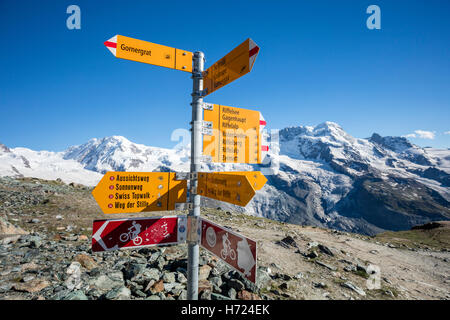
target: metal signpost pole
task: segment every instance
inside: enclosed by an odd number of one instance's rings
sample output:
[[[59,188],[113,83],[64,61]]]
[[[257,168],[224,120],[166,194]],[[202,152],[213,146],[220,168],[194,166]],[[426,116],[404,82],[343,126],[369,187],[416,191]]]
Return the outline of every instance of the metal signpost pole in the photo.
[[[192,106],[192,117],[191,148],[191,166],[190,170],[191,174],[195,174],[199,172],[202,152],[202,143],[203,99],[201,93],[203,89],[203,78],[202,73],[204,70],[204,53],[195,51],[193,59],[193,70],[192,75],[193,81]],[[188,267],[187,300],[198,300],[198,283],[199,261],[199,241],[188,241]],[[200,214],[200,196],[196,191],[198,183],[198,177],[196,176],[191,178],[190,195],[190,201],[192,204],[192,209],[189,210],[188,218],[192,221],[191,226],[191,232],[197,232]],[[192,230],[192,226],[196,229]]]

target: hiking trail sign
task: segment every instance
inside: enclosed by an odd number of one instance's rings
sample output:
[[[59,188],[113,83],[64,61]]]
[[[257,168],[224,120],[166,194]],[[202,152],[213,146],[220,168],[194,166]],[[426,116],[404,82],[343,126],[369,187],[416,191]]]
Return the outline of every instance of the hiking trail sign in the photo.
[[[232,231],[224,227],[218,225],[203,218],[201,220],[201,241],[200,243],[202,247],[212,253],[232,267],[243,274],[245,278],[254,283],[256,282],[256,265],[257,261],[256,252],[256,242]]]
[[[175,203],[185,203],[187,194],[187,180],[175,180],[176,174],[172,172],[115,172],[111,171],[106,173],[91,193],[102,210],[104,214],[121,213],[129,213],[153,211],[160,211],[175,210]]]
[[[221,59],[208,68],[203,74],[204,76],[204,88],[205,92],[204,96],[208,95],[251,71],[257,56],[259,52],[259,48],[252,39],[249,38],[238,46]]]
[[[165,67],[188,72],[192,72],[192,61],[193,53],[188,51],[178,49],[162,45],[136,39],[120,35],[116,35],[103,43],[115,57],[149,64]]]
[[[220,258],[240,272],[252,282],[256,282],[256,242],[200,217],[201,196],[245,207],[258,190],[262,188],[267,180],[260,172],[201,172],[201,161],[208,157],[214,162],[249,163],[253,164],[262,163],[268,150],[262,131],[266,124],[261,112],[216,104],[207,109],[202,97],[208,95],[251,71],[260,49],[250,37],[205,71],[204,64],[205,60],[203,52],[198,51],[194,53],[120,35],[116,35],[103,43],[115,57],[192,73],[193,82],[192,103],[190,173],[160,172],[107,172],[95,188],[92,193],[104,214],[176,210],[182,208],[190,210],[187,216],[156,217],[102,220],[96,220],[93,224],[92,251],[96,252],[159,245],[188,243],[187,278],[187,299],[198,300],[199,252],[200,245]],[[189,180],[189,202],[187,202],[188,182]]]

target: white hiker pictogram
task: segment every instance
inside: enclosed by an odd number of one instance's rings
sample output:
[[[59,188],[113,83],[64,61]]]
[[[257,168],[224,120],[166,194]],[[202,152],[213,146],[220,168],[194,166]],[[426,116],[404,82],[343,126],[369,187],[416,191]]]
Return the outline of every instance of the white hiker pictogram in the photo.
[[[127,229],[130,230],[126,233],[122,233],[119,238],[121,242],[126,242],[130,239],[132,240],[135,245],[140,245],[142,242],[143,241],[139,234],[141,231],[141,225],[133,221],[132,224],[133,225],[129,228]]]
[[[228,256],[233,260],[237,259],[236,258],[236,252],[235,250],[231,248],[231,243],[229,239],[228,238],[228,233],[226,233],[222,236],[223,248],[221,251],[221,256],[225,261]]]

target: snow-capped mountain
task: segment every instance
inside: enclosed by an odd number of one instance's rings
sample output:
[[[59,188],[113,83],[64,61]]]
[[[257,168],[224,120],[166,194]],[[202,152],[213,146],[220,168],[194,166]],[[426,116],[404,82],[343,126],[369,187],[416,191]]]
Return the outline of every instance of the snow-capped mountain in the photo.
[[[366,139],[353,138],[334,122],[325,122],[314,127],[304,126],[286,128],[279,131],[279,153],[269,152],[269,158],[280,166],[275,175],[267,175],[268,182],[245,208],[203,198],[205,205],[240,211],[277,220],[299,224],[310,224],[369,234],[373,234],[385,230],[400,230],[429,221],[450,219],[450,150],[421,148],[410,143],[405,137],[382,137],[376,133]],[[66,182],[75,182],[94,186],[106,171],[189,171],[190,146],[174,149],[157,148],[133,143],[123,137],[114,136],[100,139],[93,139],[82,145],[71,147],[62,152],[34,151],[23,148],[10,149],[0,143],[0,175],[19,176],[32,176],[47,179],[59,178]],[[238,171],[261,170],[259,166],[243,164],[220,164],[206,163],[201,166],[203,171]]]

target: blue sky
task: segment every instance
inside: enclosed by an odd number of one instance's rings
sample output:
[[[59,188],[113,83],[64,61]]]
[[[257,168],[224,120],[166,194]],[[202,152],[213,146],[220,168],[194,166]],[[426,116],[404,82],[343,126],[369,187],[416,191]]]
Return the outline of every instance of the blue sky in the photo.
[[[325,121],[336,121],[351,135],[361,138],[368,137],[374,132],[384,135],[410,135],[412,142],[422,146],[450,147],[450,104],[450,21],[448,17],[450,1],[263,1],[101,1],[97,0],[45,1],[1,0],[0,5],[0,32],[2,43],[0,54],[0,142],[10,147],[24,146],[32,149],[60,151],[94,137],[122,135],[134,142],[163,147],[173,147],[177,142],[171,141],[172,131],[178,128],[189,129],[192,81],[188,73],[115,58],[103,45],[104,41],[117,34],[192,51],[204,51],[208,67],[250,36],[261,48],[252,72],[208,96],[204,101],[262,111],[269,128],[303,125],[316,125]],[[69,30],[66,26],[67,6],[77,4],[81,10],[81,30]],[[381,30],[368,30],[366,8],[373,3],[381,8]]]

